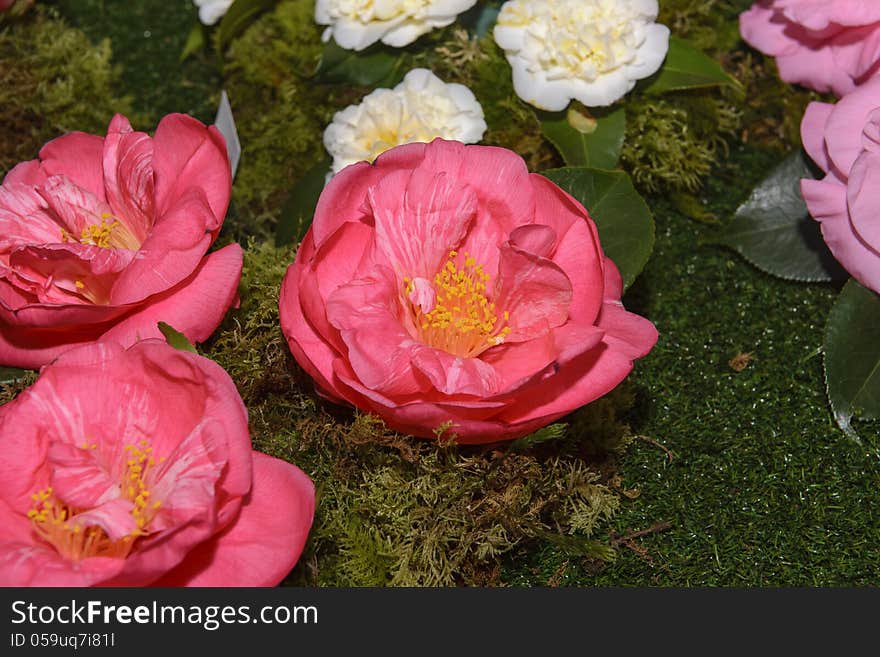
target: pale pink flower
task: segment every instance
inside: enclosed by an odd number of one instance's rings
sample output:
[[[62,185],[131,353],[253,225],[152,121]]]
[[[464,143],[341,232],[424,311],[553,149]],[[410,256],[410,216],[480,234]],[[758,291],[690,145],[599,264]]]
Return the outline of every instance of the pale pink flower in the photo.
[[[242,263],[242,249],[235,243],[206,256],[221,227],[230,197],[231,177],[224,140],[218,131],[186,115],[172,114],[161,120],[153,137],[133,131],[126,117],[118,114],[110,123],[106,138],[74,131],[44,145],[37,160],[23,162],[10,171],[0,187],[0,364],[39,368],[69,347],[103,338],[129,345],[140,339],[160,336],[156,322],[165,320],[194,341],[205,341],[219,324],[228,308],[236,301]]]
[[[807,107],[801,126],[802,139],[805,150],[826,175],[822,180],[801,180],[801,190],[811,215],[820,222],[823,236],[832,253],[848,272],[866,287],[880,293],[880,78],[874,78],[846,96],[835,104],[813,102]]]
[[[523,160],[510,150],[439,140],[396,147],[379,156],[374,165],[359,162],[344,169],[329,182],[319,201],[313,222],[283,282],[280,301],[280,323],[295,357],[327,397],[376,413],[397,430],[428,438],[441,426],[462,443],[492,442],[524,435],[609,392],[629,373],[633,360],[648,353],[658,336],[652,323],[623,309],[620,299],[623,287],[616,267],[602,252],[595,225],[579,203],[541,175],[529,174]]]
[[[0,409],[0,572],[0,586],[269,586],[278,584],[294,565],[303,549],[314,511],[314,489],[307,476],[291,464],[251,451],[246,410],[229,376],[214,362],[151,338],[125,350],[113,341],[72,349],[44,368],[36,383]]]
[[[880,63],[880,3],[875,0],[761,0],[740,15],[740,32],[746,42],[766,54],[775,57],[781,78],[788,82],[800,84],[820,92],[832,91],[839,96],[845,95],[877,73]]]

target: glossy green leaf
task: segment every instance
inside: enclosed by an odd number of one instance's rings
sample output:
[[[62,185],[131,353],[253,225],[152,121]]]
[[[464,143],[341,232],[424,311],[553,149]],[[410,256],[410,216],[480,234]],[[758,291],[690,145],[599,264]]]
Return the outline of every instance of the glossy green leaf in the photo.
[[[217,48],[221,53],[235,36],[245,28],[259,13],[273,7],[278,0],[235,0],[223,16],[217,28]]]
[[[317,81],[325,83],[338,84],[340,83],[379,87],[392,87],[402,79],[404,74],[399,53],[394,52],[379,43],[362,51],[346,50],[331,40],[326,44],[314,76]]]
[[[737,210],[733,220],[724,228],[718,237],[718,243],[731,247],[759,269],[781,278],[809,282],[828,281],[834,279],[845,278],[845,274],[829,251],[820,233],[819,224],[810,217],[800,192],[800,179],[813,177],[801,151],[797,151],[781,162],[753,191],[749,198]]]
[[[674,36],[669,38],[669,49],[664,63],[659,71],[639,85],[646,93],[658,94],[670,91],[728,85],[741,86],[738,81],[726,73],[717,61],[696,48],[686,40]]]
[[[158,328],[165,338],[168,344],[178,350],[187,351],[194,353],[198,353],[194,346],[185,335],[166,323],[159,321]]]
[[[21,378],[27,374],[29,370],[7,367],[0,367],[0,384],[6,384],[11,383]]]
[[[645,201],[635,189],[629,177],[625,172],[577,167],[567,167],[541,172],[584,205],[597,226],[602,247],[606,255],[614,261],[621,273],[625,288],[629,286],[643,269],[653,249],[655,234],[653,217]]]
[[[824,361],[827,391],[835,419],[840,427],[850,435],[856,436],[850,424],[854,415],[868,420],[880,418],[880,296],[862,286],[851,278],[846,284],[835,302],[827,321],[824,347],[825,355]]]
[[[200,22],[191,29],[179,58],[179,61],[182,62],[203,48],[206,42],[205,35],[205,28]]]
[[[457,24],[463,27],[473,36],[480,38],[490,33],[495,25],[500,9],[500,3],[494,2],[480,2],[469,10],[459,15],[456,20]]]
[[[324,187],[331,164],[329,160],[323,160],[305,173],[303,177],[295,184],[282,208],[276,230],[275,240],[278,247],[301,240],[311,223],[319,197]]]
[[[589,114],[572,106],[567,111],[554,113],[540,112],[541,128],[543,133],[559,152],[567,166],[583,166],[604,169],[611,169],[617,166],[622,148],[626,125],[625,110],[621,108],[611,111],[596,109],[591,109]]]

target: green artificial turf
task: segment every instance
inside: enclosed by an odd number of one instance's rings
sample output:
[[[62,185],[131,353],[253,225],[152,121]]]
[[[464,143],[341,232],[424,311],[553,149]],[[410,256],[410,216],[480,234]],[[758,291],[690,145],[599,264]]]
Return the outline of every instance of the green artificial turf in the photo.
[[[628,418],[633,430],[647,439],[634,441],[617,466],[624,490],[629,492],[612,522],[611,542],[619,548],[613,562],[574,558],[548,543],[525,554],[517,551],[504,562],[499,581],[514,585],[860,585],[880,583],[880,441],[877,424],[855,423],[864,442],[857,444],[834,426],[824,391],[820,349],[825,319],[837,291],[834,286],[785,283],[757,271],[733,253],[709,244],[714,227],[686,218],[661,196],[649,196],[657,224],[657,243],[652,260],[624,299],[627,307],[648,317],[659,327],[660,341],[650,355],[638,363],[629,381],[637,400]],[[131,96],[133,109],[146,123],[137,127],[151,130],[163,113],[186,111],[209,123],[213,119],[221,78],[216,61],[206,52],[180,65],[179,54],[197,15],[190,0],[61,0],[47,3],[96,42],[109,37],[123,82],[118,94]],[[739,147],[734,139],[728,159],[719,148],[719,163],[705,181],[701,195],[705,212],[726,222],[754,184],[780,158],[780,151],[757,146]],[[744,352],[752,356],[742,371],[735,371],[728,361]]]
[[[862,446],[845,436],[834,424],[825,397],[820,354],[824,323],[837,289],[833,286],[784,282],[761,273],[727,250],[703,243],[713,233],[660,202],[654,205],[658,240],[652,260],[623,301],[629,308],[646,315],[657,325],[661,338],[650,355],[638,363],[633,378],[642,400],[631,420],[635,430],[663,444],[674,456],[671,464],[663,451],[640,440],[630,448],[620,470],[626,487],[639,489],[641,495],[625,504],[613,522],[619,536],[669,523],[670,528],[639,538],[610,565],[568,561],[548,550],[509,570],[507,581],[514,584],[552,581],[562,584],[644,585],[811,586],[880,584],[880,461],[877,425],[859,424]],[[707,181],[708,210],[727,219],[757,179],[779,159],[775,152],[739,150]],[[729,364],[731,357],[748,352],[753,359],[738,373]]]

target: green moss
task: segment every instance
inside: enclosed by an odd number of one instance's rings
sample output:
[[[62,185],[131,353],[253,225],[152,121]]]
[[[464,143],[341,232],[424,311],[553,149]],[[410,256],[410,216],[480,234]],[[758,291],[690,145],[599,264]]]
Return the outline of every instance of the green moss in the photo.
[[[131,112],[130,98],[118,96],[116,91],[119,69],[111,63],[111,44],[107,39],[94,46],[83,32],[70,26],[63,20],[46,11],[33,14],[29,19],[0,28],[0,148],[0,174],[22,160],[34,158],[43,143],[67,131],[78,130],[100,134],[104,132],[114,112]]]
[[[322,139],[324,129],[337,109],[333,102],[340,92],[313,83],[309,78],[314,71],[321,53],[320,29],[313,21],[313,3],[309,0],[287,0],[259,18],[230,47],[224,72],[226,87],[235,110],[236,121],[243,147],[241,163],[233,193],[236,206],[242,212],[242,219],[234,218],[229,228],[238,237],[254,235],[264,239],[272,233],[283,201],[296,180],[325,157]]]
[[[647,192],[695,192],[700,188],[703,179],[726,151],[727,144],[724,138],[732,135],[739,123],[740,113],[731,103],[717,96],[716,90],[668,95],[660,99],[649,97],[636,97],[627,104],[627,129],[621,156],[622,162],[639,186]]]

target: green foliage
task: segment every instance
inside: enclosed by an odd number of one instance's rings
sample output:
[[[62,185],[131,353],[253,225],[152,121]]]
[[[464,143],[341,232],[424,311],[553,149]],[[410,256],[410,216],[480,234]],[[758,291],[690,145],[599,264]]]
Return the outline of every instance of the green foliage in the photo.
[[[738,12],[744,9],[729,0],[662,0],[659,4],[660,12],[656,21],[669,27],[673,35],[685,38],[700,50],[714,55],[727,52],[733,49],[739,39],[738,24],[735,18]]]
[[[82,31],[69,26],[65,21],[44,11],[27,20],[0,28],[0,175],[20,161],[34,158],[43,143],[67,131],[74,130],[103,133],[115,112],[131,112],[130,98],[117,96],[116,87],[120,71],[111,62],[111,45],[107,39],[94,46]]]

